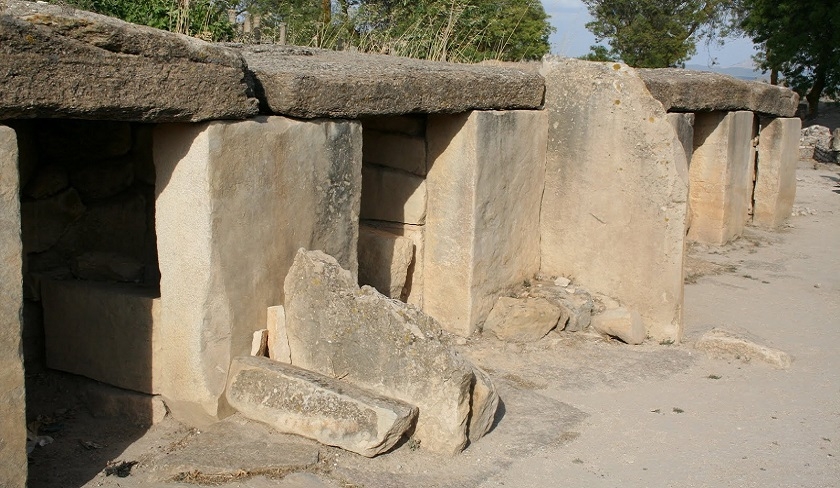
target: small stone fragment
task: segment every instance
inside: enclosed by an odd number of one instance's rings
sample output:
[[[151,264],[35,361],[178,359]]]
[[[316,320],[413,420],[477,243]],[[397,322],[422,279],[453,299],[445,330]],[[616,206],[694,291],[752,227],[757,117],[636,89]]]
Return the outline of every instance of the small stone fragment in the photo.
[[[562,308],[544,299],[530,297],[522,298],[500,297],[491,311],[484,325],[484,330],[493,333],[499,340],[514,342],[535,342],[542,338],[555,327],[563,317],[563,324],[568,318],[568,314],[564,317]]]
[[[286,318],[284,306],[278,306],[268,307],[267,316],[268,344],[268,355],[271,359],[289,364],[291,363],[289,344],[286,329]]]
[[[572,282],[567,278],[561,276],[555,279],[554,282],[555,285],[563,288],[569,286]]]
[[[762,344],[761,339],[743,331],[735,332],[719,328],[714,328],[702,336],[695,344],[696,349],[704,351],[711,357],[719,359],[738,359],[745,363],[754,360],[762,361],[780,369],[787,369],[792,365],[793,357],[784,351]]]
[[[646,333],[641,317],[637,311],[621,307],[615,309],[607,310],[600,314],[592,317],[592,326],[598,331],[618,338],[626,343],[635,345],[640,344],[644,341]]]
[[[268,329],[261,329],[254,332],[253,334],[251,350],[251,356],[260,357],[265,357],[268,352]]]

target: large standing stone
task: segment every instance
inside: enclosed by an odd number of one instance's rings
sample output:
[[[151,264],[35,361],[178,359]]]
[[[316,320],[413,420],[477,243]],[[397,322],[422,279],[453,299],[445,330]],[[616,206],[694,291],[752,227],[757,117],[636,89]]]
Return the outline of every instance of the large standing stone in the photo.
[[[755,166],[752,157],[752,139],[756,133],[755,116],[751,111],[702,113],[696,115],[694,135],[695,145],[690,167],[690,189],[689,196],[692,215],[688,236],[691,240],[711,244],[725,244],[742,233],[749,216],[753,186],[751,176]]]
[[[567,276],[591,291],[614,297],[640,313],[649,334],[659,339],[678,340],[682,334],[684,236],[686,223],[688,182],[685,152],[660,103],[653,99],[636,71],[619,63],[594,63],[570,59],[558,60],[548,58],[542,65],[547,84],[546,107],[549,114],[549,135],[545,191],[541,215],[542,274],[546,276]]]
[[[547,114],[543,111],[510,111],[506,112],[474,112],[451,116],[430,116],[427,129],[430,162],[427,183],[429,200],[425,233],[423,310],[436,319],[447,330],[462,336],[470,336],[485,319],[500,295],[535,275],[539,268],[539,210],[543,194]]]
[[[162,361],[171,374],[160,388],[174,416],[197,425],[226,415],[220,406],[231,358],[249,353],[253,331],[265,328],[268,307],[283,303],[283,281],[299,247],[320,249],[337,257],[341,264],[356,273],[362,136],[359,122],[319,120],[301,121],[280,117],[260,117],[244,122],[215,122],[197,125],[158,125],[154,135],[154,153],[157,179],[156,226],[161,276],[161,338],[168,346]]]
[[[796,192],[796,172],[798,161],[798,148],[802,121],[798,118],[778,118],[776,119],[762,119],[759,139],[757,171],[753,199],[754,203],[753,222],[761,226],[775,228],[782,224],[791,214]]]
[[[420,411],[414,435],[423,447],[437,452],[454,453],[464,448],[468,437],[476,440],[490,429],[498,400],[493,384],[469,362],[444,344],[442,331],[433,319],[412,307],[384,297],[368,286],[360,290],[349,271],[343,270],[333,258],[317,251],[306,252],[301,249],[285,281],[287,325],[292,364],[330,377],[342,379],[356,385],[419,407]]]
[[[279,432],[299,435],[369,457],[389,451],[417,419],[417,408],[398,400],[387,398],[326,376],[290,365],[255,357],[239,357],[234,359],[226,392],[228,402],[246,417],[268,424]]]
[[[427,208],[427,186],[423,178],[407,172],[381,166],[369,165],[364,165],[362,173],[362,191],[361,218],[412,224],[423,224],[426,218]]]
[[[23,361],[21,354],[21,319],[23,306],[22,285],[22,253],[17,144],[15,130],[0,125],[0,478],[4,486],[11,488],[25,488],[27,478],[26,429]]]
[[[398,299],[402,297],[409,268],[414,258],[414,245],[411,239],[363,225],[360,228],[358,245],[359,265],[359,283],[363,285],[370,285],[390,298]]]

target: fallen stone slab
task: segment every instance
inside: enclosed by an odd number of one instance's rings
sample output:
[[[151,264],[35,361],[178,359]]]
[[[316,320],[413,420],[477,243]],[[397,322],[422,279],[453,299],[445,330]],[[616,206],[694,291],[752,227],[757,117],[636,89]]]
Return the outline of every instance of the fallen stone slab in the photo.
[[[468,438],[476,440],[489,430],[499,400],[492,383],[477,368],[447,345],[447,338],[433,319],[409,305],[385,297],[369,287],[359,288],[349,271],[342,269],[334,258],[319,251],[307,251],[300,249],[285,281],[286,326],[293,365],[344,381],[389,397],[396,398],[419,408],[419,415],[413,437],[423,448],[440,453],[456,453],[463,449]]]
[[[724,74],[671,68],[660,69],[637,69],[639,74],[653,97],[661,102],[666,111],[681,112],[734,111],[746,110],[769,116],[794,117],[800,98],[795,92],[787,88],[756,82],[741,80]]]
[[[788,369],[791,365],[794,357],[783,351],[763,344],[761,339],[743,331],[731,331],[719,328],[714,328],[702,336],[695,344],[695,348],[705,352],[711,357],[719,359],[737,359],[746,363],[756,360],[764,362],[780,369]]]
[[[0,118],[40,118],[63,117],[154,122],[175,121],[193,122],[212,119],[243,119],[258,114],[258,103],[246,81],[246,64],[237,51],[186,36],[124,22],[117,19],[57,5],[16,0],[6,0],[0,20],[0,64],[3,68],[0,78]]]
[[[459,113],[476,110],[538,109],[543,103],[544,83],[540,75],[516,69],[426,61],[394,56],[339,52],[300,47],[257,45],[229,45],[241,51],[256,79],[257,90],[266,107],[271,113],[306,118],[328,117],[349,118],[376,115],[394,115],[414,113]]]
[[[535,342],[543,337],[560,323],[565,324],[568,319],[568,314],[564,315],[564,311],[558,306],[542,298],[527,297],[523,298],[500,297],[493,308],[484,324],[484,330],[494,335],[500,340],[512,342]]]
[[[369,392],[342,381],[289,365],[259,357],[239,357],[234,359],[226,392],[227,399],[231,406],[248,418],[268,424],[279,432],[300,435],[368,457],[372,457],[390,450],[414,424],[418,409],[406,403]]]
[[[637,311],[619,307],[621,308],[610,309],[592,317],[592,327],[599,332],[616,337],[628,344],[636,345],[640,344],[644,341],[646,334],[644,325],[641,316]]]

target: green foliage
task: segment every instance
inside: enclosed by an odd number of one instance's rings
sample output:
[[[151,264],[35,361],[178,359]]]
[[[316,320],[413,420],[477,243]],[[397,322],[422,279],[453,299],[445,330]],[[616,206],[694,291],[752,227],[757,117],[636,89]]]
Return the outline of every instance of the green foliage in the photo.
[[[840,2],[823,0],[741,0],[742,16],[740,25],[755,43],[763,47],[763,53],[756,57],[763,69],[779,71],[784,77],[785,82],[808,100],[812,116],[816,114],[820,97],[824,94],[836,99],[840,96],[840,28]]]
[[[710,27],[724,15],[728,2],[724,0],[583,0],[594,20],[585,26],[595,34],[597,41],[608,40],[610,47],[609,54],[622,60],[630,66],[650,68],[663,67],[681,67],[696,51],[697,38],[711,33]],[[592,52],[592,55],[605,54]]]
[[[600,45],[594,45],[590,47],[590,52],[584,55],[579,57],[578,59],[589,61],[604,62],[613,62],[618,60],[611,52],[607,47]]]

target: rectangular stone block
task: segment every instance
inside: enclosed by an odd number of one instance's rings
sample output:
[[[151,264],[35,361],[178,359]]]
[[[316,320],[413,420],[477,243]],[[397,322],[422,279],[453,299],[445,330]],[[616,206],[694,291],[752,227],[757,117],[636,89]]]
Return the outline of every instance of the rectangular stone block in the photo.
[[[775,228],[781,225],[791,214],[796,193],[796,172],[798,161],[798,152],[801,127],[801,118],[786,118],[766,119],[762,118],[759,137],[757,170],[753,198],[754,205],[753,222],[764,227]]]
[[[546,181],[541,213],[541,274],[545,276],[565,276],[590,291],[615,298],[628,308],[637,310],[642,317],[647,335],[659,340],[679,340],[682,334],[683,288],[683,265],[687,208],[688,174],[684,148],[661,104],[651,96],[636,70],[618,63],[594,63],[577,60],[548,58],[544,61],[542,71],[547,83],[546,101],[549,123]]]
[[[363,129],[363,159],[364,163],[383,166],[401,170],[420,176],[426,176],[426,143],[423,137],[410,136],[402,134],[385,132]]]
[[[167,344],[166,369],[171,372],[160,389],[175,418],[198,425],[226,416],[223,395],[231,358],[249,354],[253,332],[266,327],[268,307],[284,304],[283,281],[299,248],[318,249],[336,257],[354,276],[357,271],[357,250],[362,158],[362,134],[360,122],[341,120],[297,120],[281,117],[258,117],[249,121],[159,125],[154,132],[154,152],[156,171],[156,227],[161,279],[161,339]]]
[[[371,228],[381,230],[394,235],[405,237],[411,240],[414,246],[413,259],[407,270],[406,281],[403,290],[403,295],[401,299],[421,309],[423,305],[424,242],[424,232],[425,226],[421,225],[417,225],[405,224],[382,221],[364,220],[361,225]]]
[[[360,217],[364,219],[381,220],[400,223],[417,224],[425,224],[427,209],[427,190],[426,181],[422,177],[403,171],[376,165],[364,165],[362,169],[362,192]]]
[[[160,304],[157,291],[132,285],[70,280],[45,280],[41,283],[46,349],[46,364],[50,368],[77,374],[118,387],[151,394],[159,393],[161,380],[165,373],[160,354],[168,351],[169,346],[162,343],[159,336]]]
[[[396,299],[402,299],[409,268],[414,258],[414,245],[411,239],[394,234],[368,226],[360,225],[358,248],[359,258],[359,284],[372,286],[385,296]]]
[[[754,161],[752,157],[752,140],[755,135],[755,115],[751,112],[741,111],[737,112],[716,112],[696,114],[694,133],[694,150],[689,170],[690,180],[689,198],[692,215],[688,238],[695,241],[719,245],[725,244],[742,233],[749,216],[753,191],[752,176]]]
[[[268,307],[267,314],[268,345],[269,359],[286,363],[291,363],[289,344],[286,328],[286,319],[284,305]]]
[[[419,409],[404,402],[379,395],[338,380],[290,365],[255,357],[238,357],[232,362],[227,392],[228,402],[246,417],[265,423],[280,432],[299,435],[369,457],[375,456],[392,448],[415,422]]]
[[[18,161],[18,146],[15,131],[8,127],[0,125],[0,484],[13,488],[24,488],[27,480],[26,425],[23,359],[21,355],[22,312],[23,308],[22,256]]]
[[[429,117],[427,128],[429,167],[427,182],[429,200],[425,234],[423,298],[424,311],[439,321],[445,329],[462,336],[470,336],[486,318],[499,295],[535,275],[539,269],[539,210],[543,192],[547,127],[547,114],[543,111],[500,111]]]

